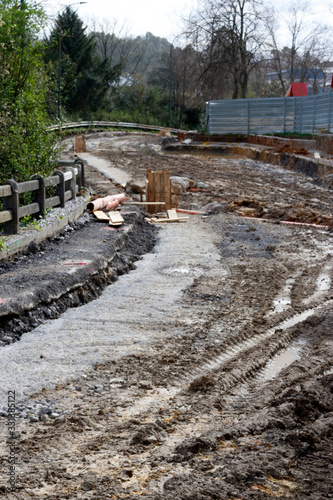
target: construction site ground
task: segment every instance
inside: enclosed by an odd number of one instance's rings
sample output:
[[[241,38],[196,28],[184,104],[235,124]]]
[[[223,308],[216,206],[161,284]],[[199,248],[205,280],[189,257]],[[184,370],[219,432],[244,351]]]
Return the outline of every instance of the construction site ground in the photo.
[[[178,208],[200,211],[206,205],[205,215],[191,215],[186,222],[151,225],[140,208],[124,207],[125,224],[121,230],[109,230],[86,214],[65,232],[0,265],[9,305],[13,295],[32,292],[36,304],[30,308],[28,298],[16,316],[13,309],[1,326],[0,369],[1,390],[0,421],[0,497],[11,499],[63,499],[236,500],[280,498],[323,500],[333,498],[332,469],[333,392],[332,193],[329,183],[286,168],[229,154],[163,151],[164,139],[151,134],[107,133],[87,136],[86,179],[96,196],[122,191],[126,183],[128,195],[138,199],[148,170],[167,169],[173,177],[187,178],[188,188],[176,187]],[[8,391],[15,391],[15,434],[9,434]],[[10,492],[10,455],[15,444],[15,491]],[[64,156],[72,155],[72,139],[64,143]],[[72,277],[76,272],[81,281],[76,288]],[[86,263],[79,272],[75,266]]]

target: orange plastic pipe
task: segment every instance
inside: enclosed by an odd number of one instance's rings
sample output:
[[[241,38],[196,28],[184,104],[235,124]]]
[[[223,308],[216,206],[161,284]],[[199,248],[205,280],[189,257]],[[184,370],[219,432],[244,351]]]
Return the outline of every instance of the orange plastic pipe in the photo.
[[[125,195],[122,193],[115,195],[110,195],[103,198],[99,198],[87,204],[87,210],[91,211],[93,212],[97,210],[101,210],[105,209],[107,211],[111,210],[119,206],[119,204],[123,202],[127,199]]]

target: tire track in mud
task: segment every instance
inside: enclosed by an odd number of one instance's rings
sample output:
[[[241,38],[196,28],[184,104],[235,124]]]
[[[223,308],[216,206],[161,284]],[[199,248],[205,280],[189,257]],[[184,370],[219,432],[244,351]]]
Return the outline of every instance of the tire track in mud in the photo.
[[[236,359],[239,365],[248,351],[252,351],[265,340],[304,321],[318,312],[326,305],[330,305],[332,301],[328,301],[324,304],[314,309],[304,311],[278,324],[267,332],[256,336],[256,338],[242,341],[226,351],[219,357],[212,359],[187,377],[172,381],[171,386],[153,392],[144,398],[137,399],[133,405],[128,397],[123,398],[130,404],[117,417],[117,424],[111,424],[109,428],[100,429],[90,421],[86,424],[95,427],[96,432],[92,441],[86,443],[83,439],[77,449],[78,454],[84,452],[88,464],[90,455],[91,460],[99,464],[99,469],[107,468],[108,452],[101,449],[100,443],[106,435],[110,434],[120,439],[125,427],[138,417],[144,420],[144,424],[139,425],[139,429],[151,426],[148,433],[163,433],[163,426],[159,426],[158,421],[172,421],[172,427],[162,439],[156,438],[149,443],[150,436],[145,433],[140,438],[140,429],[137,434],[138,444],[155,444],[155,448],[152,452],[140,451],[132,454],[132,458],[127,455],[128,447],[124,447],[123,452],[111,457],[117,478],[122,471],[129,471],[130,476],[124,478],[127,489],[135,486],[135,494],[145,494],[158,492],[161,486],[161,479],[166,480],[177,474],[189,473],[190,469],[188,463],[184,464],[165,461],[166,456],[172,457],[179,445],[188,439],[199,439],[203,435],[207,436],[210,429],[215,429],[218,423],[230,422],[240,410],[253,401],[256,396],[255,390],[245,396],[241,394],[241,387],[247,386],[251,377],[258,377],[258,370],[260,366],[255,359],[246,372],[241,373],[240,368],[236,369],[238,373],[230,375],[224,384],[223,391],[227,392],[237,386],[237,394],[233,402],[234,410],[224,410],[222,416],[219,411],[205,413],[201,413],[199,418],[187,417],[187,410],[192,394],[188,394],[191,384],[200,377],[207,376],[213,372],[218,375],[223,366]],[[286,344],[294,336],[292,332],[279,337],[272,345],[261,360],[261,366],[265,366],[282,343]],[[175,398],[180,395],[184,399],[190,399],[182,405],[180,412],[173,405]],[[148,456],[150,460],[159,460],[160,464],[158,473],[154,473],[147,461]],[[73,468],[72,473],[77,473],[77,469]],[[180,416],[183,421],[178,422]]]
[[[220,356],[207,362],[188,377],[179,379],[177,384],[173,380],[173,386],[165,390],[156,391],[145,398],[136,402],[128,411],[123,411],[122,421],[140,416],[145,419],[145,425],[154,424],[161,416],[161,409],[165,421],[169,419],[173,421],[173,428],[155,452],[156,457],[169,455],[170,459],[180,445],[188,440],[204,440],[210,431],[214,431],[219,423],[223,424],[227,422],[231,423],[235,417],[239,418],[239,412],[254,401],[261,384],[258,381],[258,370],[260,366],[265,367],[276,351],[280,349],[282,344],[287,344],[294,336],[292,332],[281,336],[279,330],[286,330],[304,321],[318,312],[325,305],[330,305],[330,300],[322,306],[295,315],[279,324],[265,334],[258,335],[255,339],[250,339],[243,341],[229,349]],[[237,387],[232,410],[224,410],[222,416],[219,411],[206,413],[201,412],[199,418],[186,417],[186,406],[190,407],[190,397],[184,397],[184,393],[188,393],[193,382],[202,380],[212,373],[218,375],[225,365],[237,358],[238,366],[248,351],[255,348],[268,338],[275,335],[277,330],[279,334],[279,339],[271,345],[265,356],[258,365],[256,358],[245,373],[236,367],[236,374],[232,373],[224,383],[223,389],[225,393]],[[149,486],[147,486],[148,479],[147,474],[151,473],[145,464],[143,468],[139,468],[128,483],[128,488],[132,484],[143,484],[140,492],[159,491],[160,484],[156,477],[150,477]],[[173,463],[173,467],[167,462],[159,473],[164,481],[175,474],[185,474],[190,472],[189,464]],[[173,416],[177,410],[169,402],[181,394],[183,394],[183,411]],[[249,382],[250,378],[257,379],[256,388],[249,391]],[[244,394],[237,396],[243,387],[247,387]],[[177,421],[179,415],[183,421]]]
[[[219,318],[220,311],[226,312],[221,298],[212,301],[205,318],[194,328],[193,341],[186,344],[186,335],[181,335],[168,346],[169,336],[164,341],[162,352],[171,352],[170,356],[179,359],[185,356],[180,350],[183,344],[188,350],[188,360],[183,366],[181,361],[165,375],[165,386],[159,387],[153,380],[156,370],[164,368],[162,360],[155,364],[152,379],[148,377],[151,363],[158,352],[154,347],[142,356],[143,364],[140,372],[140,355],[135,358],[136,372],[128,375],[125,385],[115,394],[109,394],[100,400],[92,395],[86,403],[89,407],[85,415],[75,411],[63,421],[55,422],[48,440],[47,452],[38,450],[38,443],[45,446],[43,434],[36,435],[36,454],[31,450],[34,460],[30,462],[30,473],[37,475],[40,461],[46,464],[51,456],[53,465],[46,465],[44,482],[27,489],[35,498],[67,498],[85,498],[83,491],[99,487],[108,489],[110,493],[103,492],[100,498],[135,498],[139,496],[158,495],[168,480],[178,476],[193,474],[191,459],[177,461],[177,455],[182,455],[184,449],[198,449],[202,466],[214,471],[210,464],[211,451],[208,434],[237,422],[247,422],[246,407],[254,405],[263,384],[258,378],[271,359],[299,336],[299,326],[320,314],[325,307],[332,305],[328,290],[320,297],[311,295],[311,308],[298,301],[293,284],[301,285],[306,276],[307,264],[302,265],[289,279],[294,280],[291,287],[292,303],[289,309],[272,316],[265,322],[260,322],[275,299],[286,286],[284,276],[277,280],[279,286],[272,290],[261,310],[255,305],[250,306],[257,287],[249,298],[247,288],[260,265],[241,278],[241,265],[229,266],[224,261],[223,266],[228,268],[228,272],[218,279],[222,294],[237,290],[240,300],[238,316],[233,312],[228,324],[228,313]],[[218,330],[224,331],[221,342],[212,350],[195,350],[196,339],[204,330],[208,348],[210,337],[216,338]],[[218,459],[235,445],[222,441],[213,452]],[[215,394],[215,404],[206,402],[206,394]],[[129,365],[125,358],[120,371],[127,373]],[[316,282],[322,270],[328,271],[323,263],[318,269]],[[195,308],[201,300],[202,295],[192,300]],[[254,324],[254,328],[245,329],[247,320]],[[140,384],[147,387],[148,393],[140,391]],[[65,459],[67,471],[60,470]],[[199,292],[206,291],[202,280]],[[266,278],[257,285],[259,292]],[[144,384],[143,376],[148,378],[148,383]],[[327,301],[318,304],[326,296]],[[236,305],[228,304],[229,310]],[[250,316],[246,321],[246,310]],[[139,372],[141,381],[136,380]],[[110,410],[110,416],[104,416]],[[248,438],[251,447],[253,442]]]
[[[159,413],[170,405],[170,401],[181,393],[188,392],[192,384],[197,380],[208,376],[212,373],[218,374],[228,363],[237,358],[239,365],[246,354],[256,348],[269,339],[270,343],[269,349],[266,344],[266,355],[258,362],[257,358],[244,374],[241,369],[236,368],[236,373],[232,373],[224,383],[223,389],[224,393],[237,386],[236,397],[233,404],[235,408],[231,411],[223,411],[223,421],[232,420],[239,411],[245,408],[248,404],[252,404],[263,383],[259,378],[264,376],[265,369],[271,360],[280,355],[281,347],[285,348],[287,344],[295,338],[296,333],[287,331],[300,324],[321,311],[324,307],[333,304],[330,299],[320,305],[293,315],[272,327],[265,333],[239,342],[230,347],[219,356],[209,360],[186,377],[172,380],[172,387],[154,392],[147,397],[136,402],[129,412],[123,411],[122,419],[146,415],[145,422],[153,423],[158,417],[151,406],[159,407]],[[199,438],[203,434],[207,436],[210,427],[214,430],[218,421],[222,421],[218,411],[211,414],[200,413],[200,422],[194,420],[177,423],[172,432],[159,448],[158,454],[174,453],[175,449],[182,442],[189,438]],[[182,467],[177,463],[176,472],[173,468],[173,473],[182,474],[190,472],[188,464]],[[159,488],[159,484],[154,477],[150,483],[152,489]],[[255,389],[248,386],[251,378],[255,381]],[[143,471],[141,470],[131,481],[138,480]],[[167,473],[164,469],[163,478],[167,479]],[[293,489],[294,485],[292,483],[288,486]],[[144,480],[147,481],[146,473]],[[283,369],[286,365],[279,368]]]

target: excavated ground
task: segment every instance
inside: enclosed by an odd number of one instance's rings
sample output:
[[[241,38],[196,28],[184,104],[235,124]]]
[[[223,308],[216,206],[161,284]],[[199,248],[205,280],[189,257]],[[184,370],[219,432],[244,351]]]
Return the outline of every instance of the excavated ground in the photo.
[[[124,170],[135,181],[145,182],[147,169],[154,170],[168,169],[171,176],[185,177],[196,186],[199,181],[208,187],[195,187],[177,194],[179,208],[199,209],[213,201],[224,204],[224,211],[241,215],[277,220],[295,221],[309,223],[333,225],[331,185],[326,185],[327,189],[322,189],[314,179],[285,169],[279,166],[262,163],[216,152],[200,152],[189,154],[165,151],[161,156],[161,148],[169,140],[146,134],[136,134],[129,142],[127,133],[118,133],[109,138],[108,134],[89,137],[87,141],[89,151],[106,160],[114,167]]]
[[[317,185],[310,179],[279,167],[239,158],[168,154],[159,151],[160,139],[146,134],[115,134],[111,137],[93,136],[88,142],[91,153],[110,161],[113,167],[123,169],[136,180],[144,179],[146,169],[158,170],[165,168],[175,175],[206,183],[205,191],[187,191],[178,194],[178,207],[195,209],[214,201],[222,201],[223,212],[203,218],[197,216],[187,223],[193,244],[203,234],[214,245],[219,258],[210,265],[203,261],[193,272],[193,279],[174,304],[176,317],[164,317],[159,334],[142,350],[95,366],[82,377],[32,395],[18,406],[16,445],[17,449],[17,490],[10,494],[7,480],[1,481],[0,496],[11,499],[95,499],[204,500],[209,499],[236,500],[282,498],[323,500],[333,498],[332,474],[333,386],[332,357],[333,296],[332,292],[333,258],[331,221],[332,217],[332,195],[329,189]],[[6,428],[6,414],[4,410],[1,419],[1,467],[6,474],[10,442]],[[277,220],[325,223],[322,227],[280,224]],[[192,270],[176,261],[171,271],[176,278]],[[101,176],[92,169],[87,169],[91,184]],[[239,217],[244,214],[273,220],[269,222]],[[148,317],[152,301],[150,296],[144,296]]]

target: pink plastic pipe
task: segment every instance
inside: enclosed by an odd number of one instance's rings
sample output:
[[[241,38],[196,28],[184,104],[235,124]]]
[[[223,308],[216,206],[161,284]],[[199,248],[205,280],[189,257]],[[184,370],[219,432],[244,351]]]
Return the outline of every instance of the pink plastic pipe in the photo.
[[[328,228],[332,226],[309,223],[305,223],[292,221],[285,221],[274,219],[266,219],[262,218],[248,217],[246,216],[242,218],[260,221],[269,222],[278,222],[283,224],[300,225],[310,226],[314,227],[323,228]]]
[[[115,195],[110,195],[103,198],[99,198],[87,204],[87,210],[93,212],[97,210],[101,210],[105,209],[107,211],[111,210],[119,206],[119,204],[123,202],[127,199],[125,195],[123,193]]]

